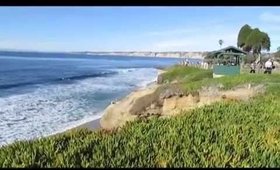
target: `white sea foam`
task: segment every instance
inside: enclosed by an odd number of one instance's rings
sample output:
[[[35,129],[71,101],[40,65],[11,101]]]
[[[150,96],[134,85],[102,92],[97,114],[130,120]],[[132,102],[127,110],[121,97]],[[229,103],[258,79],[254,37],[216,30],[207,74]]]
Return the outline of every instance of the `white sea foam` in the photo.
[[[16,95],[0,98],[0,145],[18,140],[30,139],[53,134],[58,133],[77,126],[83,123],[97,119],[102,116],[102,110],[113,100],[122,96],[137,88],[142,87],[154,80],[157,74],[156,69],[136,68],[138,69],[113,69],[119,73],[110,77],[102,77],[90,78],[70,84],[63,84],[43,85],[34,91],[26,94]]]

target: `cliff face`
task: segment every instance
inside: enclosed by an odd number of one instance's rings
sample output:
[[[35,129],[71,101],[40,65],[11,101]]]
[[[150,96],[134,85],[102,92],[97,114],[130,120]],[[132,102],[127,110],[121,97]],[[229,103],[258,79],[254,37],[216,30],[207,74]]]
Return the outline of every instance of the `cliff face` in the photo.
[[[100,120],[100,124],[103,129],[110,130],[123,126],[127,122],[132,121],[138,119],[146,119],[155,116],[163,118],[166,118],[180,114],[184,111],[190,110],[217,102],[224,101],[247,101],[256,94],[264,92],[264,85],[251,86],[251,84],[246,84],[237,87],[231,90],[220,90],[218,85],[213,86],[209,87],[204,87],[196,93],[192,94],[185,93],[175,81],[170,83],[158,84],[154,84],[149,86],[145,89],[138,90],[133,92],[129,95],[123,99],[115,103],[110,105],[106,108],[102,117]]]
[[[182,58],[197,58],[202,59],[206,56],[208,52],[86,52],[86,54],[91,55],[117,55],[134,56],[152,57],[161,57]]]

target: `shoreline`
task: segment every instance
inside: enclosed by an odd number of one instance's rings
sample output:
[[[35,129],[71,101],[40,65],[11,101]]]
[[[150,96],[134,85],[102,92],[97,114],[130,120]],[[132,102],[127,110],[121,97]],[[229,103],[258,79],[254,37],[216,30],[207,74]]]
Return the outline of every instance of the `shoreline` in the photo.
[[[100,122],[102,118],[103,117],[105,112],[112,104],[110,104],[102,111],[102,115],[101,118],[100,118],[83,123],[75,127],[69,129],[63,132],[60,133],[62,133],[73,130],[77,130],[80,129],[85,128],[89,130],[95,131],[103,129]],[[122,102],[127,100],[130,95],[137,93],[141,91],[144,91],[153,87],[157,84],[155,83],[157,82],[153,81],[149,83],[144,87],[141,87],[136,89],[132,91],[127,95],[123,97],[116,101],[115,102],[117,103]]]
[[[100,122],[102,118],[103,117],[106,110],[112,104],[109,104],[105,109],[101,111],[101,117],[96,119],[87,121],[76,126],[68,128],[69,129],[61,130],[60,132],[49,135],[50,136],[58,135],[72,130],[77,130],[85,128],[92,131],[95,131],[103,129]],[[115,101],[113,101],[117,103],[121,101],[127,100],[127,98],[133,94],[137,93],[137,92],[145,90],[150,88],[156,85],[157,83],[157,81],[155,80],[158,76],[159,75],[163,73],[165,68],[167,68],[168,67],[165,67],[161,68],[155,68],[157,71],[158,72],[156,77],[144,86],[143,87],[139,87],[133,90],[129,93],[126,95]]]
[[[102,129],[100,122],[101,118],[97,118],[99,119],[92,120],[90,121],[77,126],[77,127],[72,128],[67,131],[71,130],[78,129],[76,130],[85,128],[87,129],[95,131],[98,130]]]

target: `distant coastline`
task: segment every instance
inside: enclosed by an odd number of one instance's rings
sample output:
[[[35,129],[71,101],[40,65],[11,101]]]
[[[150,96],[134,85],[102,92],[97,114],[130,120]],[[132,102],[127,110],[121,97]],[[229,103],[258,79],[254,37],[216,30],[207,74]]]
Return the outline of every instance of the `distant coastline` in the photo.
[[[207,52],[187,52],[179,51],[163,52],[139,51],[135,51],[123,52],[119,51],[113,52],[93,52],[89,51],[73,52],[51,52],[33,51],[13,50],[0,50],[0,55],[9,55],[28,54],[71,54],[75,55],[76,54],[93,56],[96,55],[103,56],[101,55],[118,56],[122,56],[141,57],[160,58],[185,58],[200,59],[204,59],[204,57],[209,53]]]
[[[207,52],[136,52],[138,51],[134,52],[133,51],[131,52],[72,52],[75,54],[95,55],[101,55],[124,56],[141,57],[145,57],[162,58],[187,58],[202,59],[209,53]]]

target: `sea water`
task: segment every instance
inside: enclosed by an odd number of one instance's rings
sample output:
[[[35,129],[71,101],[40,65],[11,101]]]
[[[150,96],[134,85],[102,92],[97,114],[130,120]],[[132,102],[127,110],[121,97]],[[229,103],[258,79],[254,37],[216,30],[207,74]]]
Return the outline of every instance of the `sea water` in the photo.
[[[144,86],[156,80],[157,72],[156,68],[168,66],[178,63],[180,59],[170,58],[159,58],[116,56],[103,56],[79,54],[61,53],[28,53],[20,52],[0,53],[0,145],[8,144],[18,140],[27,140],[50,135],[92,120],[100,118],[104,109],[109,105],[112,100],[117,100],[134,90]]]

